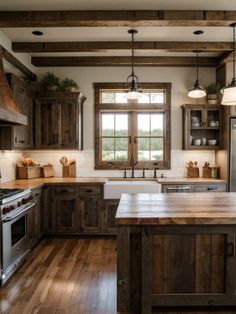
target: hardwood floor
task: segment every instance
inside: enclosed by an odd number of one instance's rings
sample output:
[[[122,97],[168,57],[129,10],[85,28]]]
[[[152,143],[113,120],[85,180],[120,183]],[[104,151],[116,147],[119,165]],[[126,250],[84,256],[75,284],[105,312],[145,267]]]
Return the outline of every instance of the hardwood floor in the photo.
[[[8,283],[4,287],[0,289],[0,314],[31,314],[35,313],[42,314],[116,314],[116,240],[108,239],[45,239],[33,250],[32,254]],[[235,314],[236,311],[226,312],[198,312],[194,311],[190,312],[161,312],[157,314],[187,314],[226,313]]]
[[[116,313],[116,240],[107,239],[109,240],[95,239],[91,240],[87,239],[55,239],[51,240],[43,240],[34,251],[32,255],[9,282],[0,291],[1,313],[12,313],[21,314],[25,313],[54,314],[76,313],[91,314],[107,314]]]

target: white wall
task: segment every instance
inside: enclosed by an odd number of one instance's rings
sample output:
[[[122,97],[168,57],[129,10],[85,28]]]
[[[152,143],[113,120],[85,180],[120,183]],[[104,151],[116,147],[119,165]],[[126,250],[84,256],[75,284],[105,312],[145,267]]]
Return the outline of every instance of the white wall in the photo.
[[[113,67],[95,68],[89,67],[75,68],[38,68],[38,75],[39,77],[48,71],[52,71],[62,79],[67,76],[74,79],[80,85],[80,90],[87,98],[84,104],[84,152],[65,151],[49,152],[28,152],[29,155],[41,162],[53,162],[56,170],[56,175],[61,175],[61,168],[59,162],[60,157],[65,154],[72,158],[76,158],[77,162],[77,176],[119,176],[124,173],[120,171],[94,171],[94,103],[93,82],[124,82],[130,73],[130,69],[123,67]],[[188,160],[197,160],[201,165],[206,161],[210,161],[213,165],[215,162],[215,155],[214,151],[203,151],[199,152],[187,151],[182,151],[182,132],[181,105],[187,103],[196,103],[196,101],[191,99],[187,96],[187,90],[194,84],[196,69],[193,68],[148,67],[134,69],[139,78],[140,82],[172,82],[172,112],[171,116],[172,120],[171,125],[172,159],[170,171],[160,171],[169,176],[182,176],[186,175],[186,171],[185,167]],[[205,85],[215,80],[215,70],[207,68],[200,68],[200,77]],[[154,174],[150,170],[149,175]]]
[[[9,181],[16,178],[16,163],[21,157],[21,152],[13,151],[0,151],[0,169],[2,180],[1,179],[2,182]],[[1,30],[0,33],[0,44],[15,56],[24,64],[34,72],[36,72],[36,68],[35,67],[31,65],[31,60],[29,55],[21,53],[22,54],[15,54],[11,49],[11,41]],[[22,73],[6,62],[4,62],[4,65],[5,71],[13,72],[18,75],[22,77]]]
[[[88,98],[84,104],[84,151],[80,152],[76,151],[33,151],[25,152],[24,155],[28,155],[42,163],[52,162],[54,164],[56,175],[61,176],[61,168],[59,160],[62,155],[66,155],[77,160],[77,176],[120,176],[124,173],[121,171],[94,171],[94,110],[93,87],[93,82],[124,82],[130,73],[130,68],[122,67],[100,67],[95,68],[91,67],[45,68],[36,68],[31,65],[29,54],[15,54],[11,49],[11,40],[0,30],[0,44],[3,46],[40,77],[47,71],[52,71],[62,79],[66,77],[72,78],[78,82],[81,91]],[[167,171],[163,171],[169,176],[182,176],[186,175],[186,162],[190,160],[197,160],[202,165],[204,161],[210,161],[213,165],[215,162],[215,153],[211,151],[194,152],[181,150],[182,124],[180,106],[185,103],[195,103],[191,99],[187,97],[187,91],[194,83],[196,72],[196,68],[190,68],[152,67],[136,68],[135,71],[139,78],[140,82],[172,82],[172,112],[171,133],[172,135],[171,170]],[[2,181],[8,181],[15,178],[15,162],[21,158],[21,152],[2,152],[0,154],[0,166],[2,174]],[[214,69],[204,68],[200,68],[200,77],[205,85],[215,80],[215,73]],[[6,63],[6,71],[13,71],[17,73],[10,65]],[[147,173],[151,176],[153,172]]]

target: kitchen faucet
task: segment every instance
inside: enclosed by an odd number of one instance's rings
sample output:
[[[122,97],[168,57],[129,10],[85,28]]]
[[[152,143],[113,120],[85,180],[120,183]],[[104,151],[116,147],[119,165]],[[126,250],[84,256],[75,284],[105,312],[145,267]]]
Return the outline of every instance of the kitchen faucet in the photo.
[[[134,172],[135,168],[134,168],[136,164],[134,160],[134,158],[132,154],[131,161],[132,170],[131,174],[131,178],[134,178]]]

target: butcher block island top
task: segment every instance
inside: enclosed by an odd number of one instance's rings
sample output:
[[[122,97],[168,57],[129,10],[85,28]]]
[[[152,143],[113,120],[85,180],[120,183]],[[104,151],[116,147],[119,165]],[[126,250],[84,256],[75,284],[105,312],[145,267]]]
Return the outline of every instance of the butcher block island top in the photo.
[[[118,209],[116,215],[116,223],[119,225],[202,225],[209,224],[213,225],[226,224],[236,224],[236,193],[189,193],[179,194],[172,193],[168,194],[122,194]]]

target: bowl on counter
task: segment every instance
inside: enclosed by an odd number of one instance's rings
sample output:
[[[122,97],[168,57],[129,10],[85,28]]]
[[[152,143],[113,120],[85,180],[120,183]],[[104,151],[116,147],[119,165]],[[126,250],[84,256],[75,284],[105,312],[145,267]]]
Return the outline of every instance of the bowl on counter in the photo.
[[[212,140],[208,140],[208,145],[213,146],[217,144],[217,140],[215,139],[210,139]]]
[[[200,146],[201,144],[201,139],[193,139],[193,141],[192,142],[194,146]]]

